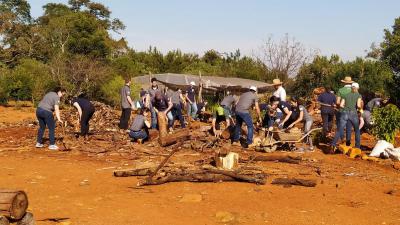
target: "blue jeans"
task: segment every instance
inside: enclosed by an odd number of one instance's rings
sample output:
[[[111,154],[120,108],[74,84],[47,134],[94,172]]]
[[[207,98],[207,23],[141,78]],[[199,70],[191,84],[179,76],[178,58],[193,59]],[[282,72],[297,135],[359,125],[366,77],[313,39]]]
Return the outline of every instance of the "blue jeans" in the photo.
[[[50,145],[55,145],[55,123],[53,115],[53,113],[49,111],[43,109],[39,107],[38,107],[36,111],[36,115],[39,122],[39,128],[37,138],[37,143],[39,143],[43,144],[43,136],[47,125],[49,132]]]
[[[247,140],[247,144],[252,144],[253,142],[253,134],[254,130],[253,123],[252,119],[249,113],[236,112],[236,123],[234,135],[233,140],[234,142],[239,140],[241,132],[241,127],[244,121],[245,125],[246,124],[248,131]]]
[[[347,112],[342,112],[340,116],[339,126],[334,138],[331,144],[332,146],[336,146],[338,139],[339,141],[340,135],[344,133],[344,129],[346,126],[346,134],[347,142],[350,142],[351,134],[351,125],[349,129],[346,124],[350,123],[354,129],[355,133],[355,146],[356,148],[360,148],[360,135],[359,122],[359,118],[357,112],[353,112],[345,111]]]
[[[174,118],[174,120],[177,119],[180,121],[181,127],[181,128],[185,128],[185,124],[183,115],[182,114],[182,109],[181,104],[173,104],[173,107],[171,111],[172,111],[172,114]],[[173,120],[172,125],[174,122]]]
[[[132,129],[129,133],[129,137],[135,140],[139,139],[146,140],[148,137],[148,135],[146,131],[144,130],[136,131],[132,131]]]
[[[349,147],[351,140],[351,133],[352,125],[349,120],[348,122],[347,120],[346,127],[346,145],[348,145]],[[337,112],[336,115],[336,126],[338,131],[339,131],[340,121],[341,116],[346,112]],[[340,139],[344,140],[344,129],[342,130],[340,130]]]
[[[196,119],[197,117],[197,110],[198,112],[197,104],[195,102],[191,103],[188,102],[187,105],[187,112],[188,116],[192,117],[192,119]]]
[[[152,129],[156,129],[157,127],[157,114],[155,110],[154,111],[154,107],[151,107],[151,127]]]

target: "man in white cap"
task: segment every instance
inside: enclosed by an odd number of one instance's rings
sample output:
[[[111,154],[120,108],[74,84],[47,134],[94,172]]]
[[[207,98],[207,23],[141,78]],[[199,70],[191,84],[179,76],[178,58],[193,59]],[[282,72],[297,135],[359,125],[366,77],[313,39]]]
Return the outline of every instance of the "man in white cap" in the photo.
[[[275,96],[281,99],[279,100],[282,101],[286,102],[286,92],[282,85],[284,83],[279,80],[281,79],[273,79],[273,84],[275,91],[273,94],[273,96]]]
[[[251,116],[248,110],[254,105],[258,116],[259,122],[262,123],[262,119],[258,102],[258,98],[256,93],[258,89],[254,86],[251,86],[249,91],[244,93],[240,96],[239,100],[236,105],[236,123],[234,135],[233,140],[233,145],[240,146],[239,139],[240,139],[241,127],[244,121],[245,125],[246,124],[248,132],[247,139],[247,147],[251,148],[256,146],[253,143],[253,134],[254,130],[253,121]]]
[[[339,126],[334,138],[331,144],[332,148],[331,153],[334,153],[336,150],[336,144],[339,139],[341,134],[349,121],[354,129],[355,133],[355,147],[360,149],[360,137],[359,120],[358,116],[357,109],[362,110],[362,96],[358,92],[359,84],[355,82],[351,84],[351,92],[342,98],[340,104],[340,108],[342,109],[342,113],[340,117]],[[351,128],[347,132],[351,133]]]
[[[197,110],[198,112],[196,100],[195,85],[196,85],[194,81],[191,81],[189,86],[186,92],[185,97],[187,101],[187,111],[189,118],[191,117],[194,121],[197,117]]]
[[[341,82],[345,85],[344,86],[338,90],[338,95],[336,99],[337,102],[336,103],[339,109],[336,114],[336,125],[337,129],[339,128],[340,118],[342,114],[343,116],[343,110],[340,106],[341,101],[347,94],[351,93],[352,89],[351,86],[354,82],[350,76],[346,76]],[[351,134],[351,126],[352,128],[350,121],[346,123],[345,129],[346,127],[346,145],[349,146],[350,146]],[[344,137],[344,130],[341,130],[340,137],[343,141]]]

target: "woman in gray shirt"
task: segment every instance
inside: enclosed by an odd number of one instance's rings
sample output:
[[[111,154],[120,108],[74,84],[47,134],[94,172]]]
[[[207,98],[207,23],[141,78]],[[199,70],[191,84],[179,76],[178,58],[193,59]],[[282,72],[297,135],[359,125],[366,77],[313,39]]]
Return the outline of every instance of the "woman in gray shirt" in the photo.
[[[54,119],[53,112],[55,112],[58,122],[62,123],[60,116],[59,106],[60,102],[60,98],[64,95],[66,91],[60,87],[56,87],[54,92],[50,92],[46,94],[40,102],[36,111],[36,115],[39,122],[39,127],[36,146],[38,148],[44,148],[43,141],[43,136],[47,125],[49,132],[49,136],[50,142],[49,149],[54,150],[58,150],[58,148],[55,144],[55,123]]]

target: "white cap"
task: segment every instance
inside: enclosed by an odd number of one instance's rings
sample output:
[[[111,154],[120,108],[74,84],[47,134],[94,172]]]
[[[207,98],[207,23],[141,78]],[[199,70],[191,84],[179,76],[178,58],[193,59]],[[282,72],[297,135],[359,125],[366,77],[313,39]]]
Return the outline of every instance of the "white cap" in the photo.
[[[190,84],[191,85],[195,86],[195,82],[193,81],[191,81]]]
[[[257,92],[257,87],[253,86],[249,86],[251,87],[249,89],[254,91]]]
[[[353,87],[359,89],[359,84],[355,82],[350,85]]]

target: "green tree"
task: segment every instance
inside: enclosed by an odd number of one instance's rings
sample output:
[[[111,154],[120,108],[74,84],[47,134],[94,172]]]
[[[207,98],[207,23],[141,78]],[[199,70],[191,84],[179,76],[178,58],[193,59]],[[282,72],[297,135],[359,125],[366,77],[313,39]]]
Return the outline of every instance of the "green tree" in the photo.
[[[394,72],[393,77],[393,81],[390,85],[391,97],[398,103],[400,103],[400,45],[400,17],[396,18],[393,27],[392,25],[392,30],[386,29],[384,31],[384,40],[381,44],[382,54],[382,60],[388,64]]]

